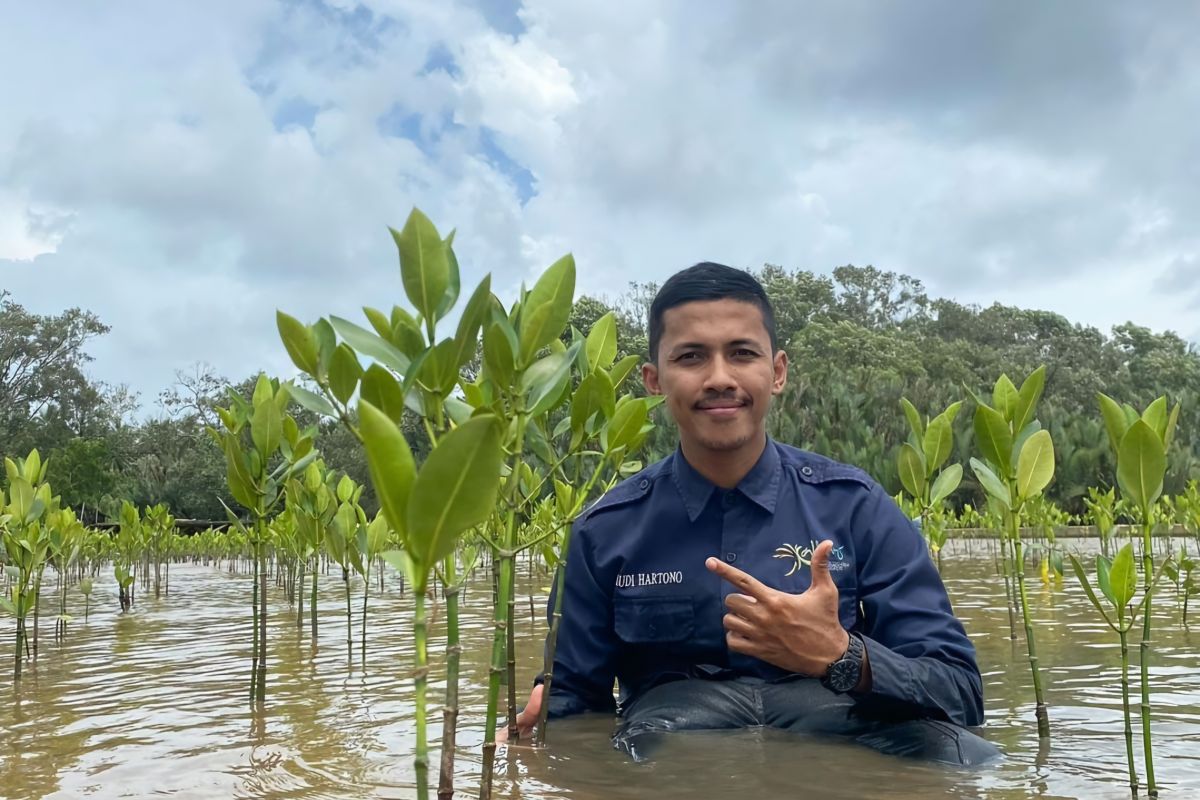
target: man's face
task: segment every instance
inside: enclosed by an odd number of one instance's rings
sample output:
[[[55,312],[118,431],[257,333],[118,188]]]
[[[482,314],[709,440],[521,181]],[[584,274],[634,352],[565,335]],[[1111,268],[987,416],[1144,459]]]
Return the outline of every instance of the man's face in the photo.
[[[643,379],[649,393],[666,395],[665,403],[678,426],[685,451],[727,452],[758,444],[765,430],[765,420],[771,396],[781,392],[786,382],[787,360],[785,352],[772,353],[769,336],[759,309],[751,303],[729,299],[685,303],[663,313],[663,334],[658,346],[657,362],[643,365]]]

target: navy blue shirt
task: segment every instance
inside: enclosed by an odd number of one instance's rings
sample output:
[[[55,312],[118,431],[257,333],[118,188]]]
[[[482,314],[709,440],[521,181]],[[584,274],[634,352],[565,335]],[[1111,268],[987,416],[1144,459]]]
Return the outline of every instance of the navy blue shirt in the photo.
[[[728,650],[723,626],[724,598],[737,589],[705,568],[708,556],[721,558],[775,589],[798,594],[809,586],[811,553],[822,539],[834,541],[829,570],[839,591],[841,624],[864,637],[873,686],[859,701],[906,714],[932,717],[963,725],[983,724],[982,687],[973,646],[952,609],[943,584],[915,527],[879,485],[859,469],[769,439],[761,458],[734,490],[721,490],[690,466],[680,451],[615,486],[575,522],[568,552],[549,713],[556,717],[588,710],[614,711],[614,678],[624,705],[658,683],[685,677],[730,674],[778,680],[795,676],[759,659]]]

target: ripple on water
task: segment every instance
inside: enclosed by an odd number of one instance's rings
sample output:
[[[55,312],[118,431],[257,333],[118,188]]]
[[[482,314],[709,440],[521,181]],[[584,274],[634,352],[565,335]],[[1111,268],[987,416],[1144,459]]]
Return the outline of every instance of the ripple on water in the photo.
[[[257,713],[248,704],[251,578],[211,566],[183,565],[172,568],[170,597],[138,596],[134,612],[121,616],[110,576],[98,579],[89,621],[75,620],[64,643],[42,630],[40,660],[27,666],[22,684],[0,711],[0,787],[10,800],[29,798],[396,798],[413,796],[412,639],[405,623],[411,602],[390,577],[384,594],[372,587],[365,668],[360,649],[361,582],[353,582],[354,648],[347,653],[344,586],[337,575],[320,576],[319,647],[310,640],[307,599],[303,626],[297,631],[293,609],[274,585],[270,586],[268,703]],[[619,800],[623,798],[782,797],[817,788],[823,798],[1127,797],[1117,641],[1073,581],[1053,590],[1035,579],[1027,582],[1053,723],[1051,743],[1040,748],[1033,722],[1032,688],[1019,614],[1016,641],[1011,640],[1003,585],[988,549],[979,545],[971,558],[953,550],[944,556],[944,572],[954,606],[975,642],[985,685],[988,719],[984,733],[1008,754],[1001,765],[969,772],[898,761],[864,750],[770,731],[679,735],[654,764],[632,764],[608,745],[612,720],[597,714],[557,722],[551,729],[551,750],[507,748],[498,763],[499,796]],[[1170,586],[1154,608],[1154,691],[1157,771],[1169,797],[1200,797],[1200,663]],[[464,645],[457,779],[464,796],[474,791],[480,766],[491,630],[488,584],[482,577],[469,588],[461,622]],[[528,612],[528,592],[535,593],[536,616],[518,615],[518,705],[540,666],[545,576],[538,575],[520,585],[518,608]],[[435,663],[428,692],[436,711],[446,681],[439,650],[443,620],[431,630]],[[1131,634],[1130,669],[1136,718],[1139,630]],[[429,728],[434,747],[441,728],[439,714]],[[12,627],[0,630],[0,642],[12,640]]]

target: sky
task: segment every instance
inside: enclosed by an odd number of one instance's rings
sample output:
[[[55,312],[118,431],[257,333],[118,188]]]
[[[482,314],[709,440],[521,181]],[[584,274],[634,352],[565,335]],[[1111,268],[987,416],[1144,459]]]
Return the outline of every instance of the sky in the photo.
[[[308,322],[333,313],[361,321],[361,307],[405,304],[390,226],[399,227],[415,205],[455,238],[465,288],[491,273],[494,290],[507,301],[565,252],[577,259],[578,292],[616,299],[631,281],[658,280],[701,259],[752,268],[768,263],[823,273],[850,262],[916,276],[933,296],[1051,310],[1106,331],[1126,321],[1200,340],[1200,2],[965,3],[960,0],[763,0],[759,2],[484,0],[131,0],[122,3],[0,1],[0,287],[28,309],[48,315],[76,305],[95,312],[112,330],[89,345],[91,377],[139,392],[145,413],[154,413],[157,394],[200,362],[236,381],[260,370],[287,377],[294,373],[274,327],[277,307]]]

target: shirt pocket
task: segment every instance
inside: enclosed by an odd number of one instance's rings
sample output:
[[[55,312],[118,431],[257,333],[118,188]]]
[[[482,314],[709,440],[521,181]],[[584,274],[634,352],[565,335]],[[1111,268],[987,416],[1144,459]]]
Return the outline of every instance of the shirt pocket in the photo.
[[[694,612],[692,598],[619,598],[614,601],[614,628],[617,635],[623,641],[634,644],[677,642],[691,638],[694,631]]]

